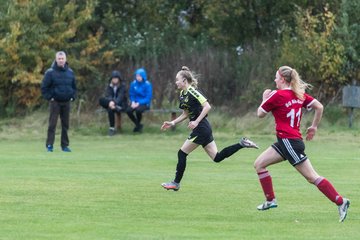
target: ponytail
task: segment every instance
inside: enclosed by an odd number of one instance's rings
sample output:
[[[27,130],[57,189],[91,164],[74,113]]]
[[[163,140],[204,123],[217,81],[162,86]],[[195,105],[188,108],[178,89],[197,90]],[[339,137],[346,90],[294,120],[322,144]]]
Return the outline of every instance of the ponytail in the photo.
[[[312,87],[312,85],[307,83],[302,80],[301,79],[297,71],[288,66],[283,66],[279,68],[278,72],[281,77],[283,77],[286,82],[290,83],[291,88],[292,90],[299,99],[304,100],[304,96],[305,90]]]
[[[197,76],[191,71],[190,70],[187,66],[182,66],[181,70],[177,73],[181,75],[181,77],[185,78],[189,84],[195,88],[197,88],[198,83]]]

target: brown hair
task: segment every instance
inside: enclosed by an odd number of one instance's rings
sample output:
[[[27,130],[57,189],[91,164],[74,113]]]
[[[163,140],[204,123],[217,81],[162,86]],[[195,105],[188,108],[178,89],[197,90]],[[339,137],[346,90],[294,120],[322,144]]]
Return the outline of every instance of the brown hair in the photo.
[[[191,71],[190,70],[187,66],[182,66],[181,70],[177,73],[182,77],[186,79],[189,84],[195,88],[197,88],[197,86],[198,82],[196,74],[195,74]]]
[[[304,100],[304,94],[306,89],[312,87],[312,85],[305,82],[301,79],[297,71],[294,69],[288,66],[283,66],[279,68],[278,72],[281,77],[283,77],[286,82],[290,83],[291,88],[292,90],[299,99]]]

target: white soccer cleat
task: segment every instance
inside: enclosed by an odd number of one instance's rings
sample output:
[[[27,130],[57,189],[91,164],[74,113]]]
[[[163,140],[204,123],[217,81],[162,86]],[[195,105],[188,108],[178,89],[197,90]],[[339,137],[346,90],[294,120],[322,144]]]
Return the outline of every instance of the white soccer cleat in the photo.
[[[342,204],[338,206],[339,216],[340,216],[339,221],[339,222],[343,222],[345,219],[347,215],[347,211],[350,205],[350,203],[349,199],[345,198],[343,198],[343,202]]]
[[[177,191],[180,189],[180,184],[173,181],[166,183],[162,183],[161,185],[164,189],[168,190],[172,190]]]
[[[249,139],[245,137],[244,137],[240,139],[240,142],[239,142],[242,147],[247,148],[254,148],[258,149],[259,148],[258,145]]]
[[[270,209],[271,208],[276,208],[278,206],[277,203],[276,199],[271,200],[273,201],[266,201],[262,204],[257,207],[257,209],[261,211]]]

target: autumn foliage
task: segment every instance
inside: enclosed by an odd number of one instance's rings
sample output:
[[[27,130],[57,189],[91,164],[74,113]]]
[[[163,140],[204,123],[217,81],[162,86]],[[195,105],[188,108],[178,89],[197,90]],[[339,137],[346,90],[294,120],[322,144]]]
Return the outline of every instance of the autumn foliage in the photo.
[[[114,69],[121,70],[128,84],[132,79],[135,68],[146,67],[154,87],[154,106],[173,105],[176,97],[173,81],[175,74],[182,65],[187,65],[200,74],[200,85],[213,104],[220,106],[227,105],[250,108],[258,103],[260,94],[265,87],[272,87],[275,69],[281,65],[291,65],[299,71],[304,80],[314,85],[313,95],[325,102],[336,101],[343,86],[360,78],[359,54],[360,46],[358,39],[360,35],[359,18],[360,3],[356,0],[340,1],[297,1],[297,5],[289,1],[219,1],[190,0],[182,1],[154,0],[144,1],[114,0],[104,1],[88,0],[84,1],[70,0],[4,0],[0,7],[0,115],[11,115],[31,110],[45,103],[41,98],[39,87],[44,73],[50,66],[54,59],[55,51],[62,50],[67,53],[70,66],[76,73],[79,90],[79,97],[89,106],[96,106],[96,99],[106,83],[110,71]]]

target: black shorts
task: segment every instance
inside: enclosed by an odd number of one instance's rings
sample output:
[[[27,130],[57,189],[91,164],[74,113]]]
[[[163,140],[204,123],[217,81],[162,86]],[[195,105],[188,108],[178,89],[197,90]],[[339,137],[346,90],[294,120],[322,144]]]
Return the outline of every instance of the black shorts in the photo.
[[[305,149],[305,145],[302,139],[293,139],[279,138],[278,136],[278,142],[275,143],[271,146],[285,159],[283,160],[287,160],[292,164],[290,165],[295,166],[300,163],[308,159],[304,151]]]
[[[208,119],[203,119],[193,131],[191,132],[189,138],[188,136],[188,140],[193,142],[204,147],[214,140],[212,133],[211,125],[210,124],[207,120]]]

